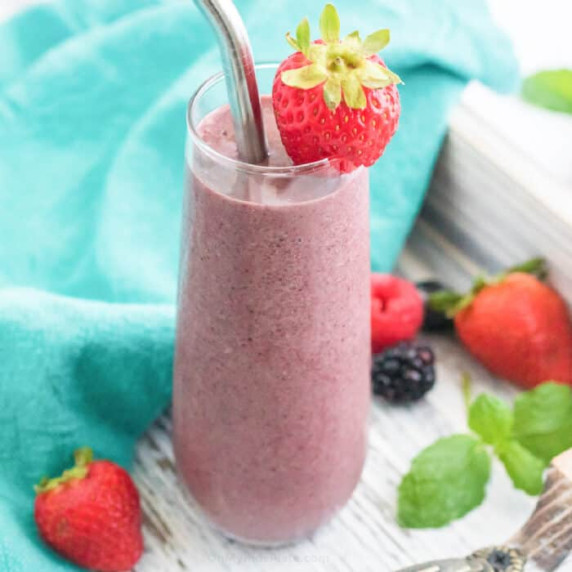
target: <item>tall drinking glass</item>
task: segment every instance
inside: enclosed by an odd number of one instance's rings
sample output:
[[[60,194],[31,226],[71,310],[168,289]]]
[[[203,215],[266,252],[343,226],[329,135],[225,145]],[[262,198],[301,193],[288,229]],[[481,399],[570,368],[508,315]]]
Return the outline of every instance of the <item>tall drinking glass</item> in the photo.
[[[180,475],[210,521],[225,534],[249,543],[276,544],[304,537],[329,519],[349,498],[361,474],[366,448],[366,423],[370,399],[370,277],[368,195],[368,172],[364,167],[343,175],[327,161],[292,167],[281,145],[268,96],[263,97],[265,128],[271,154],[268,165],[256,166],[238,161],[223,75],[208,80],[191,99],[188,112],[187,181],[181,259],[173,407],[175,451]],[[261,93],[270,93],[276,65],[264,65],[256,67]]]

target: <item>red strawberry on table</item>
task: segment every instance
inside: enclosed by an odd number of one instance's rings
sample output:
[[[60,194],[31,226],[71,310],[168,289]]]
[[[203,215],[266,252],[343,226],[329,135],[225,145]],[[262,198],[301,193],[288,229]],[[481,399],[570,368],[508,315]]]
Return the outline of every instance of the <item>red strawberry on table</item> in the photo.
[[[387,274],[377,274],[373,273],[371,279],[371,306],[372,352],[376,354],[403,341],[413,340],[420,328],[423,320],[423,300],[413,284],[404,279]]]
[[[37,494],[34,515],[40,535],[45,542],[64,557],[81,567],[102,572],[121,572],[131,570],[141,556],[143,549],[140,503],[138,492],[130,476],[124,469],[109,461],[103,460],[93,461],[92,449],[85,448],[75,451],[75,467],[64,472],[62,476],[50,480],[44,479],[36,488]]]
[[[396,84],[401,82],[400,78],[388,69],[376,54],[389,43],[389,30],[380,30],[368,36],[362,41],[357,30],[340,41],[340,21],[335,8],[329,3],[323,11],[320,21],[322,39],[311,43],[309,22],[305,18],[297,28],[296,39],[286,36],[296,52],[279,65],[273,85],[273,106],[282,141],[288,154],[297,165],[327,158],[336,160],[341,171],[348,172],[359,166],[371,166],[381,155],[397,129],[400,112],[400,101]]]
[[[547,381],[553,381],[572,384],[572,324],[567,304],[556,291],[538,278],[537,274],[544,274],[544,262],[536,259],[490,280],[478,279],[469,295],[465,296],[449,293],[437,295],[430,300],[433,307],[448,310],[454,317],[455,329],[460,339],[473,355],[495,375],[514,382],[527,389]]]

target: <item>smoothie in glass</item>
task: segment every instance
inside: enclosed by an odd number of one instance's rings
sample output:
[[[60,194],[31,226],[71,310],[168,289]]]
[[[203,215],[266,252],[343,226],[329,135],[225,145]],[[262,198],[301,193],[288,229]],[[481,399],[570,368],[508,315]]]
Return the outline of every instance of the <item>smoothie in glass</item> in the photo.
[[[342,174],[327,161],[294,167],[282,146],[268,97],[262,100],[270,157],[268,166],[251,166],[238,161],[229,106],[215,105],[224,89],[221,78],[205,85],[190,104],[188,179],[181,263],[174,396],[175,449],[180,475],[210,521],[226,534],[253,543],[282,543],[306,536],[330,518],[349,499],[362,471],[366,447],[366,424],[370,398],[370,272],[367,168]],[[275,67],[258,69],[262,87],[271,83]]]
[[[258,66],[256,74],[261,93],[273,93],[261,99],[269,155],[264,164],[249,164],[240,160],[233,125],[250,125],[233,101],[234,123],[221,75],[206,82],[191,100],[188,116],[187,182],[180,278],[173,407],[175,452],[181,477],[209,520],[227,535],[246,542],[271,545],[292,541],[310,534],[346,503],[360,478],[366,450],[366,425],[370,400],[371,327],[369,232],[369,182],[367,168],[378,160],[397,128],[400,112],[397,84],[401,81],[376,54],[389,43],[389,30],[382,28],[362,39],[357,31],[342,38],[339,17],[333,5],[327,3],[320,17],[321,40],[312,42],[307,18],[298,25],[296,37],[286,36],[295,51],[278,66]],[[245,149],[242,127],[239,131],[240,149]],[[232,82],[228,92],[233,100]]]

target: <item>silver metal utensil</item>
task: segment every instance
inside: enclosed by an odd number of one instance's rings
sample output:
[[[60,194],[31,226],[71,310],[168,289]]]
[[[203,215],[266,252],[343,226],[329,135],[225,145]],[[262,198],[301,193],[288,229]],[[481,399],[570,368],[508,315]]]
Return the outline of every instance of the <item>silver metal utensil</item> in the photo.
[[[261,107],[252,52],[246,28],[232,0],[195,0],[196,4],[205,14],[215,30],[220,46],[238,150],[241,160],[255,164],[262,163],[268,155],[264,131]]]
[[[465,558],[435,561],[406,568],[398,572],[523,572],[551,572],[561,565],[572,550],[572,448],[553,460],[548,473],[544,492],[538,502],[535,510],[527,522],[516,535],[509,539],[505,546],[499,546],[482,549]]]

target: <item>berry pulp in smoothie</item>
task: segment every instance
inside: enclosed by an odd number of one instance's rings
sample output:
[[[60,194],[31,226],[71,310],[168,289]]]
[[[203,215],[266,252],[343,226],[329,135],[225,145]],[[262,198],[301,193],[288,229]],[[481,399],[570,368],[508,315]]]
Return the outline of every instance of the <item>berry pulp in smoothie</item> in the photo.
[[[227,534],[247,542],[272,544],[291,541],[311,533],[346,503],[359,479],[366,451],[366,427],[370,398],[370,291],[368,173],[364,168],[342,175],[326,163],[314,168],[294,168],[281,145],[269,99],[262,98],[271,169],[252,169],[235,161],[237,154],[229,108],[223,106],[204,118],[197,129],[203,145],[194,145],[192,160],[188,163],[188,183],[182,247],[173,407],[175,451],[180,475],[210,521]]]

